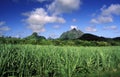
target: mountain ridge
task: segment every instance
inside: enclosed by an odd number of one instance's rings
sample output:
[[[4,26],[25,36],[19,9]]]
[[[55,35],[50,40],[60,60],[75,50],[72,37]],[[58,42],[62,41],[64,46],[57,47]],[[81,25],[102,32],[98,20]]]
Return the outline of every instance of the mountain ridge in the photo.
[[[63,32],[59,38],[59,39],[66,40],[76,40],[74,39],[78,40],[77,39],[81,40],[94,41],[105,41],[109,40],[110,41],[111,40],[116,41],[120,41],[120,37],[109,38],[105,37],[92,34],[88,33],[83,33],[81,30],[74,28],[68,31],[64,32]]]

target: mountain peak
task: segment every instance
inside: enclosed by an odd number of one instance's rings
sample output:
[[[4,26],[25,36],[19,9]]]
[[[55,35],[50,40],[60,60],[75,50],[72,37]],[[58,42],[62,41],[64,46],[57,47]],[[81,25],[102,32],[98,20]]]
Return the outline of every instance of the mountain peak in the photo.
[[[37,32],[33,32],[32,35],[33,36],[38,36],[38,33]]]
[[[76,26],[72,26],[74,25],[70,26],[71,30],[74,30],[72,29],[76,30],[79,28]]]
[[[71,29],[77,31],[77,29],[75,28]]]
[[[32,35],[29,36],[24,39],[36,39],[34,40],[41,39],[47,39],[43,36],[39,36],[37,32],[33,32]]]
[[[76,39],[83,35],[83,32],[79,30],[75,29],[77,28],[73,28],[69,31],[67,31],[63,33],[62,34],[60,37],[60,39]]]

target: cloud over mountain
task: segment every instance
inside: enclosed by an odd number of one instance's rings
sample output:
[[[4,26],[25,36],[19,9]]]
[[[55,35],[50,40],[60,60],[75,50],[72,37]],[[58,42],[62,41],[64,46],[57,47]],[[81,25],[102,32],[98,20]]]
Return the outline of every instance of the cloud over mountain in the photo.
[[[30,12],[24,13],[25,16],[27,16],[27,20],[26,18],[25,21],[29,26],[28,27],[34,32],[44,32],[45,30],[45,28],[44,28],[46,24],[51,23],[64,23],[66,22],[65,19],[59,16],[58,15],[58,14],[72,12],[70,11],[76,10],[78,9],[80,4],[80,0],[54,0],[51,4],[50,3],[46,9],[44,8],[37,8],[34,10]],[[46,1],[47,0],[36,0],[40,2]],[[49,14],[52,13],[51,15]]]
[[[78,27],[74,25],[71,25],[70,27],[71,31],[73,29],[78,29]]]

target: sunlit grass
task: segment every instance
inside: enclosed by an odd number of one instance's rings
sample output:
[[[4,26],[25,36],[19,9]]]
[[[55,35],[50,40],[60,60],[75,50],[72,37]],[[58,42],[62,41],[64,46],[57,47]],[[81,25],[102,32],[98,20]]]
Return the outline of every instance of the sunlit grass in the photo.
[[[78,47],[66,46],[68,47],[62,46],[64,47],[56,46],[49,46],[31,45],[0,45],[0,77],[5,77],[9,76],[16,77],[87,77],[119,77],[120,69],[120,48],[119,46],[113,47]]]

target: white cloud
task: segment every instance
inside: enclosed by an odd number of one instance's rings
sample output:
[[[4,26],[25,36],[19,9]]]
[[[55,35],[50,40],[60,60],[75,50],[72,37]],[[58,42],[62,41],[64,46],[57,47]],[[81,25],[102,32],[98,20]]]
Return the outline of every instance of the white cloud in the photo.
[[[93,18],[93,20],[92,18],[90,22],[93,23],[97,24],[100,23],[96,20],[98,19]]]
[[[103,29],[106,30],[117,30],[117,26],[113,25],[111,26],[104,26]]]
[[[45,30],[45,28],[44,28],[46,24],[51,23],[65,23],[65,20],[63,18],[55,16],[49,16],[47,12],[42,8],[39,8],[35,9],[35,10],[28,13],[24,13],[25,16],[28,16],[27,20],[26,18],[25,20],[29,26],[30,30],[31,28],[33,32],[44,32]]]
[[[105,4],[101,9],[101,11],[100,15],[99,15],[95,18],[91,19],[91,23],[96,24],[100,24],[113,22],[114,21],[113,18],[114,15],[120,15],[120,4],[114,4],[110,5],[107,9]]]
[[[78,29],[78,27],[74,25],[72,25],[71,24],[70,29]]]
[[[81,5],[81,0],[52,0],[54,1],[50,4],[45,6],[47,7],[46,10],[47,10],[46,12],[44,8],[37,8],[34,10],[30,12],[22,14],[24,15],[28,17],[28,18],[25,19],[25,22],[29,25],[28,27],[34,32],[44,32],[45,30],[45,25],[49,23],[64,23],[66,22],[64,18],[60,17],[59,18],[60,14],[64,13],[68,13],[73,11],[79,9],[80,3]],[[49,0],[38,0],[36,1],[41,2],[47,1]],[[54,26],[54,28],[59,28],[59,26]],[[75,19],[74,21],[76,21]],[[49,15],[50,14],[52,15]]]
[[[99,23],[104,23],[113,22],[113,21],[112,17],[108,16],[100,16],[98,19]]]
[[[48,11],[52,12],[54,16],[55,15],[58,15],[63,13],[67,13],[78,9],[80,4],[81,4],[80,0],[55,0],[55,2],[54,0],[52,4],[48,5]]]
[[[54,25],[53,28],[58,29],[60,28],[60,25]]]
[[[108,16],[99,16],[99,17],[95,19],[94,17],[91,21],[91,23],[97,24],[106,23],[113,22],[113,21],[112,17]]]
[[[10,30],[10,29],[7,25],[6,27],[6,23],[4,21],[0,21],[0,35],[6,31]]]
[[[96,32],[98,30],[93,26],[89,26],[85,28],[86,31],[91,32]]]
[[[76,22],[78,20],[74,18],[73,17],[72,22]]]
[[[2,26],[6,23],[4,21],[0,21],[0,26]]]
[[[113,4],[111,5],[107,8],[104,7],[102,10],[102,15],[112,15],[112,14],[116,15],[120,15],[120,4]]]
[[[2,26],[1,28],[0,26],[0,31],[8,31],[10,28],[6,26]]]

